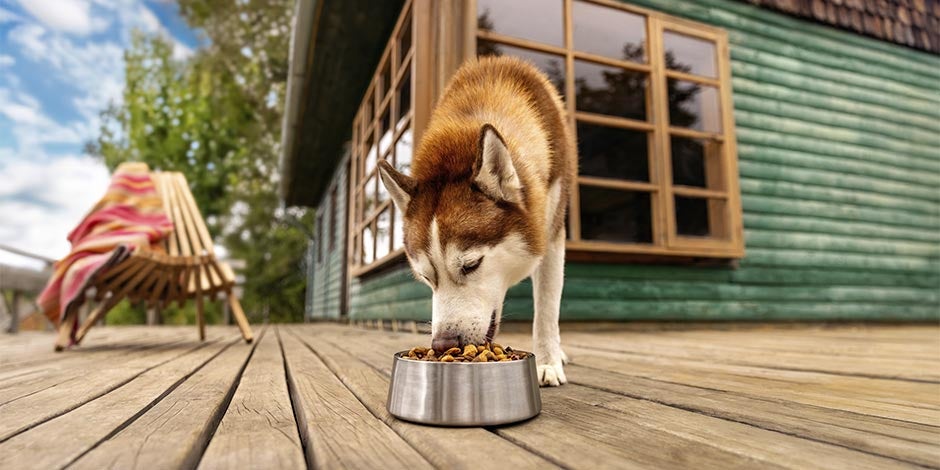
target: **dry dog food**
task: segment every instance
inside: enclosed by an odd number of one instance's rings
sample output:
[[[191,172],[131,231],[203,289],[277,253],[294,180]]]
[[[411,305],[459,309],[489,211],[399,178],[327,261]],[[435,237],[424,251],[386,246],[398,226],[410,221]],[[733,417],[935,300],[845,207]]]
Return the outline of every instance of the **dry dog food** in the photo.
[[[501,362],[518,360],[526,358],[529,353],[516,351],[509,347],[503,347],[493,342],[480,345],[469,344],[462,349],[455,347],[441,353],[437,352],[430,348],[420,347],[411,348],[404,357],[412,360],[442,362]]]

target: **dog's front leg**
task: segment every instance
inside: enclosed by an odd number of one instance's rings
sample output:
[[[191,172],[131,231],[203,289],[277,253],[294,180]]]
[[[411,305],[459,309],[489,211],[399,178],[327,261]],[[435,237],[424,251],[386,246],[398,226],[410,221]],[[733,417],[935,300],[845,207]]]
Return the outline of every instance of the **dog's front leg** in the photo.
[[[558,386],[567,382],[562,363],[567,362],[567,357],[560,346],[559,316],[564,274],[565,236],[563,229],[555,240],[551,242],[540,264],[532,275],[533,283],[534,307],[533,341],[540,383],[544,386]]]

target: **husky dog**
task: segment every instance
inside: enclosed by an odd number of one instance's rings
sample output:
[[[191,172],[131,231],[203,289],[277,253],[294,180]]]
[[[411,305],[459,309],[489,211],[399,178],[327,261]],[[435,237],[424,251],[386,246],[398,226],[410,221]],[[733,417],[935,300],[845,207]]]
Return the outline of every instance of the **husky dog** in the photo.
[[[546,76],[528,63],[508,56],[468,62],[457,71],[440,98],[415,155],[410,176],[399,172],[385,161],[379,162],[380,176],[396,206],[404,215],[404,246],[415,277],[433,290],[432,347],[436,350],[493,340],[499,326],[506,289],[531,276],[533,281],[535,311],[533,340],[541,385],[555,386],[567,383],[562,364],[568,360],[561,348],[558,322],[563,280],[565,237],[565,215],[570,189],[576,173],[576,149],[560,98]]]

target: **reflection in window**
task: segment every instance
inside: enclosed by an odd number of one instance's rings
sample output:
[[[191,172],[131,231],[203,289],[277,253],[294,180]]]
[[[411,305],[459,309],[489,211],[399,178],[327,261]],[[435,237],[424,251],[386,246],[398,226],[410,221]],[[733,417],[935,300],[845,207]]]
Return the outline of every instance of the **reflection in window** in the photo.
[[[721,132],[718,90],[714,87],[691,82],[668,79],[667,84],[667,89],[669,105],[669,121],[671,126],[688,128],[708,132]]]
[[[409,128],[403,132],[396,143],[395,150],[395,168],[399,171],[410,175],[410,170],[413,153],[413,137],[412,130]]]
[[[392,239],[393,247],[393,251],[403,247],[404,234],[403,229],[403,219],[401,213],[396,206],[392,208],[393,214],[393,241]]]
[[[494,55],[499,56],[506,55],[518,57],[529,61],[546,74],[561,96],[564,98],[565,70],[564,57],[501,44],[494,43],[489,41],[479,40],[477,43],[477,50],[478,56],[485,56]]]
[[[564,45],[563,8],[563,0],[477,0],[478,29],[483,30],[560,47]]]
[[[396,128],[400,128],[403,124],[405,117],[411,108],[411,83],[410,70],[403,75],[398,91],[398,116]]]
[[[386,61],[381,74],[381,79],[380,84],[381,88],[381,92],[378,98],[380,104],[385,98],[390,89],[391,83],[391,61]]]
[[[390,209],[386,208],[378,217],[376,223],[376,248],[375,259],[380,259],[385,256],[390,252],[390,236],[391,224]]]
[[[600,55],[610,58],[642,63],[646,61],[644,47],[646,35],[646,22],[644,17],[624,11],[580,1],[574,1],[573,6],[573,22],[574,50]]]
[[[377,161],[377,149],[374,143],[374,139],[372,131],[370,129],[364,149],[366,157],[364,164],[364,174],[367,175],[375,168]]]
[[[666,55],[666,64],[667,68],[679,71],[713,78],[717,77],[715,44],[710,41],[699,39],[666,30],[663,34],[663,42]]]
[[[374,176],[367,180],[364,190],[364,211],[363,216],[365,217],[371,214],[376,206],[376,177]]]
[[[370,223],[363,231],[362,240],[362,257],[361,257],[363,264],[370,264],[374,259],[374,240],[372,227]]]
[[[579,171],[581,175],[639,181],[649,181],[648,156],[648,136],[646,132],[589,124],[579,122],[577,126],[579,162]]]
[[[403,62],[411,47],[412,41],[412,29],[410,21],[407,21],[402,25],[402,29],[398,37],[399,45],[399,55],[398,59],[400,64]]]
[[[379,131],[381,135],[379,142],[379,154],[384,157],[392,142],[393,135],[393,131],[390,126],[391,122],[390,115],[391,111],[387,106],[379,121]]]
[[[579,111],[583,111],[646,121],[646,111],[648,79],[646,73],[631,71],[619,68],[600,65],[588,62],[576,61],[575,68],[576,107]]]
[[[706,144],[704,140],[672,136],[671,141],[673,184],[689,186],[706,187]]]
[[[678,235],[693,236],[706,236],[710,235],[709,219],[709,205],[706,199],[675,196],[675,203],[676,225]]]
[[[582,233],[582,239],[591,240],[617,242],[652,243],[650,193],[624,191],[581,185],[580,187],[580,202]]]

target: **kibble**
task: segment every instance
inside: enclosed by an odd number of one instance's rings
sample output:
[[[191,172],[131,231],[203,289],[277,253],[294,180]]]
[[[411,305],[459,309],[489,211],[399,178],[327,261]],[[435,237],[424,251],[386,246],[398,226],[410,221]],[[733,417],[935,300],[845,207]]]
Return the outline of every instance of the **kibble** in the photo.
[[[529,353],[515,351],[510,347],[504,347],[494,343],[487,343],[479,345],[469,344],[462,349],[454,347],[438,355],[432,348],[420,347],[411,348],[404,357],[413,360],[439,362],[504,362],[525,359]]]

